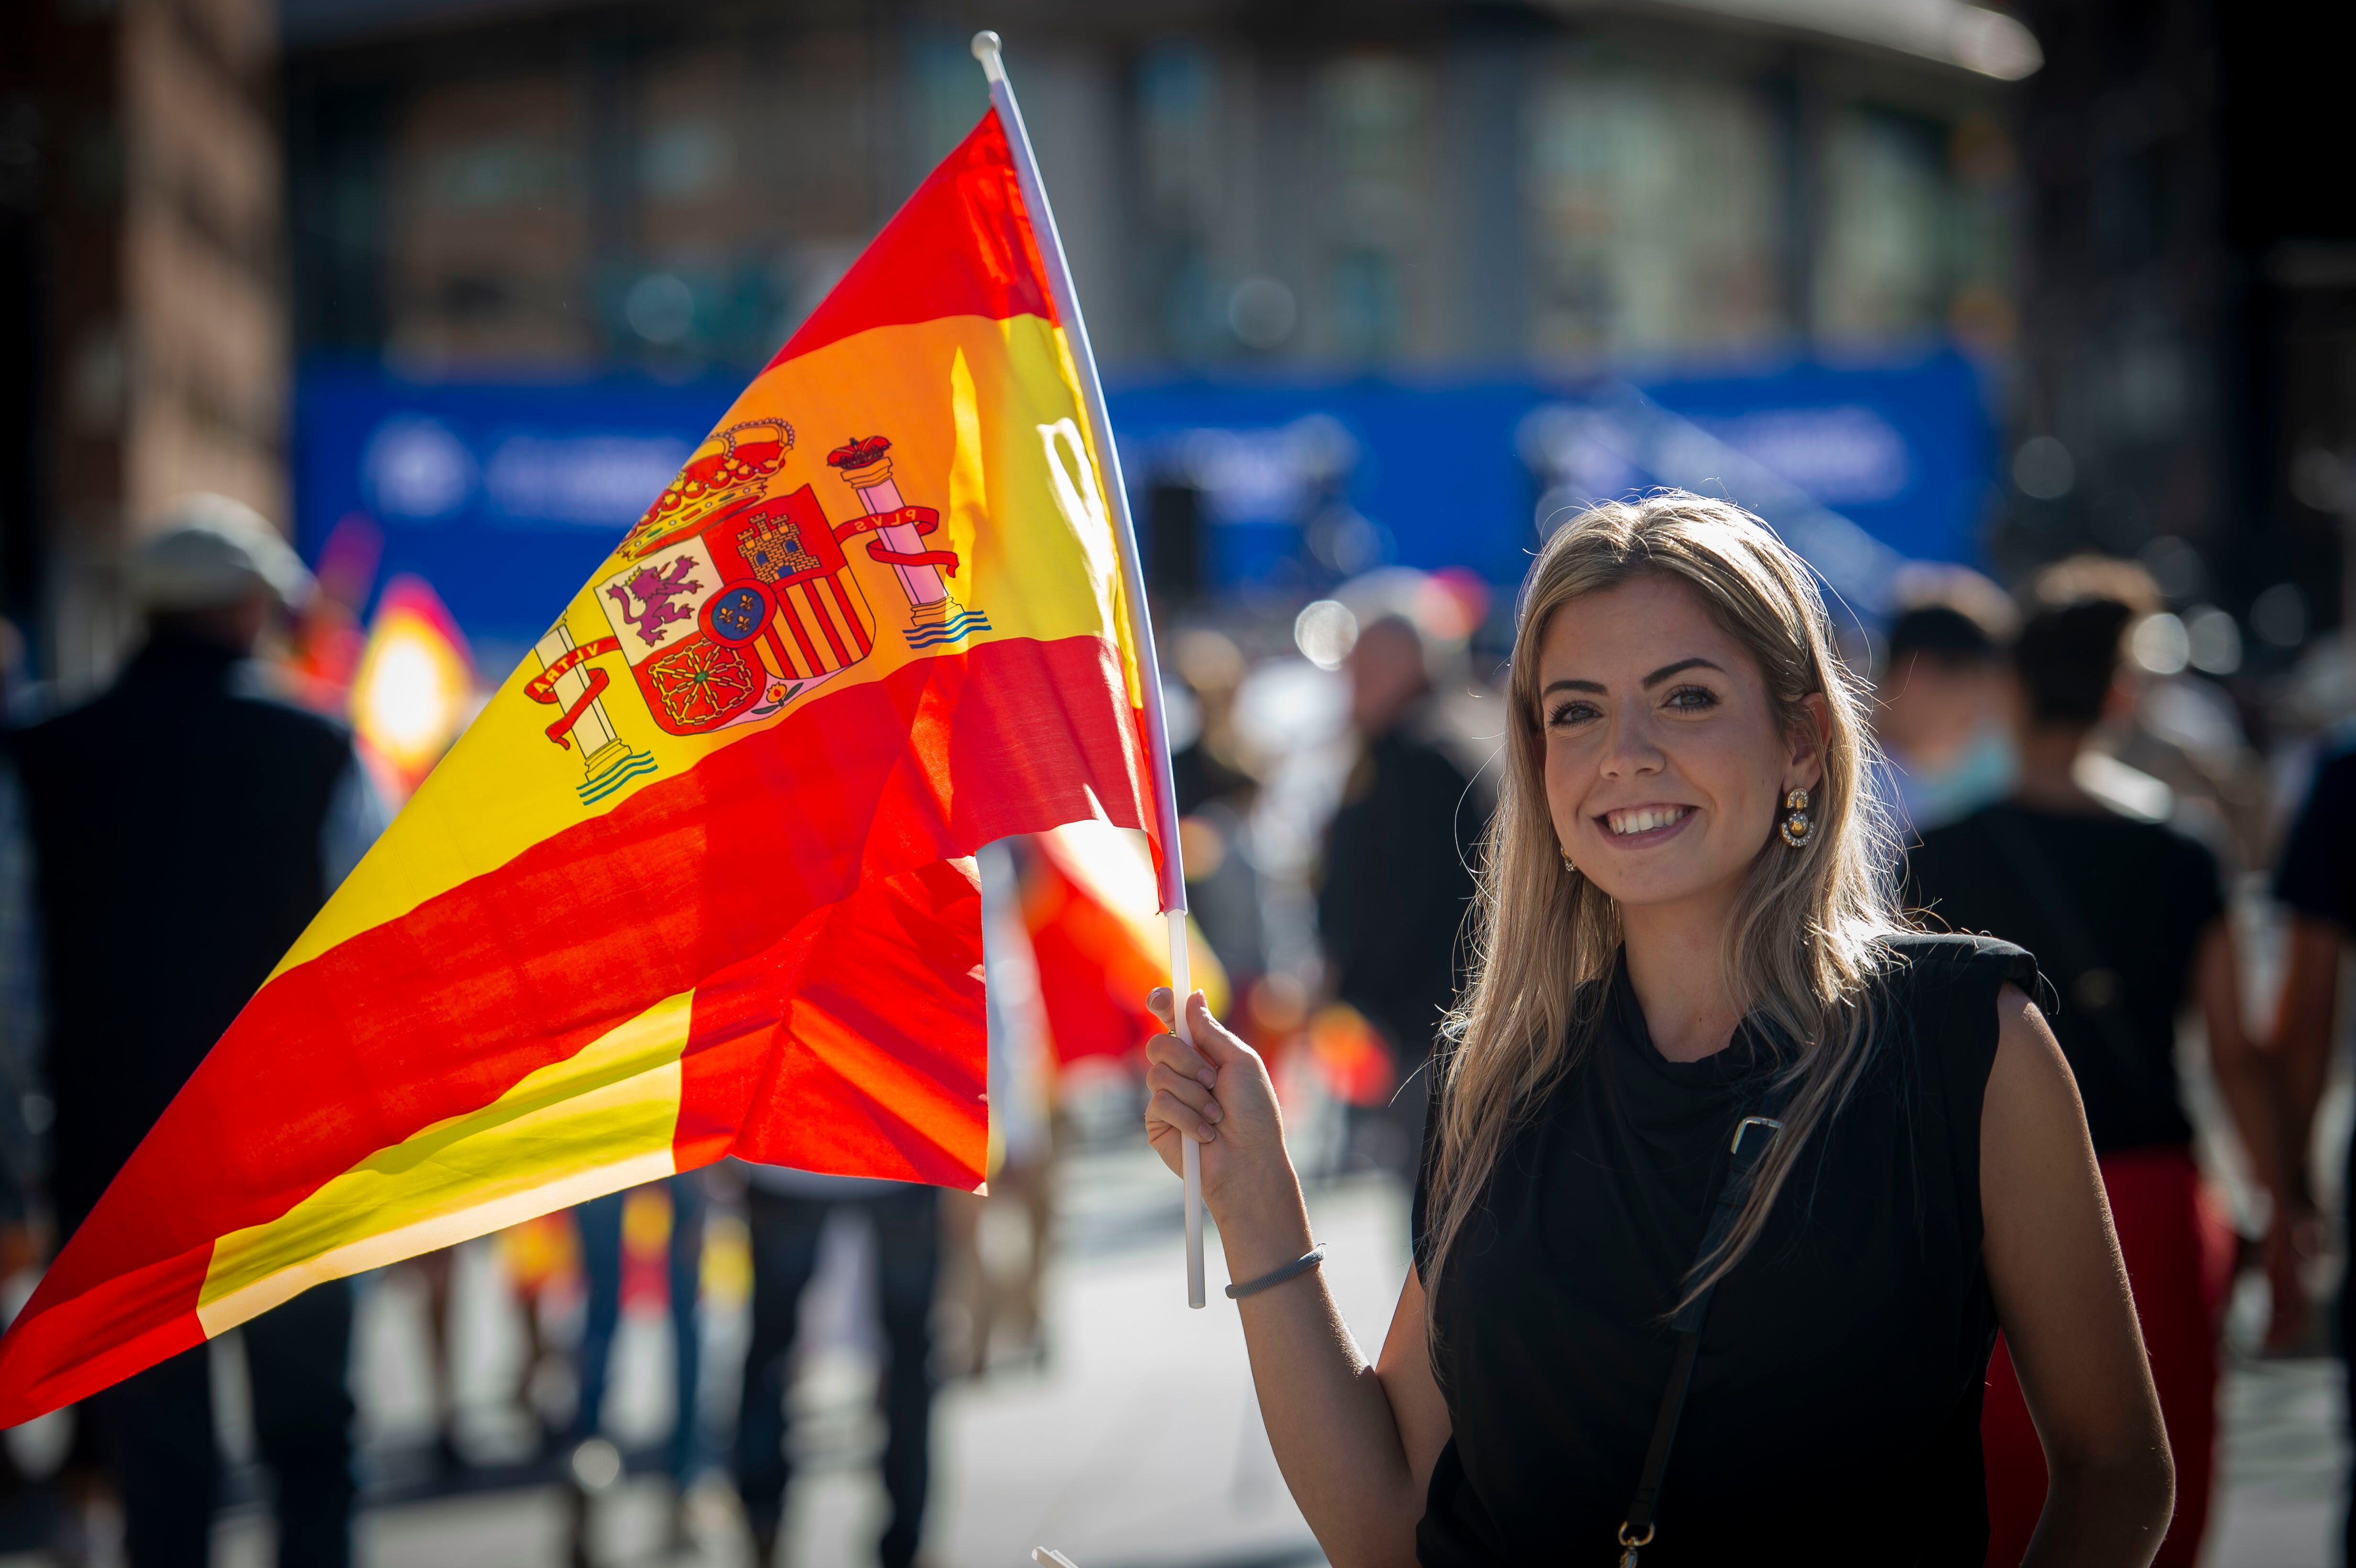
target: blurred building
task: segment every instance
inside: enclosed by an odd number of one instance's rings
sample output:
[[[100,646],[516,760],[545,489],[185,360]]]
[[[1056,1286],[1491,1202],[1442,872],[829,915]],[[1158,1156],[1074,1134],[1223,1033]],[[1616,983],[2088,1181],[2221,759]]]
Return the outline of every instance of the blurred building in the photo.
[[[625,521],[988,101],[967,41],[980,24],[1002,30],[1107,379],[1159,589],[1181,600],[1205,587],[1298,595],[1387,560],[1515,579],[1542,517],[1573,489],[1677,480],[1639,462],[1575,463],[1528,422],[1570,387],[1626,379],[1910,553],[1974,554],[1994,464],[1981,363],[2001,365],[2015,341],[2012,83],[2039,66],[2035,37],[2004,14],[1951,0],[1893,8],[1833,0],[1288,5],[1161,0],[1131,5],[780,4],[773,0],[284,0],[297,336],[305,367],[299,491],[305,545],[354,510],[385,523],[389,564],[429,576],[481,645],[528,642],[460,579],[565,592],[602,549],[589,532]]]
[[[969,5],[389,0],[287,0],[289,116],[304,345],[388,355],[410,368],[756,365],[987,102],[966,39],[982,21],[1004,29],[1102,361],[1125,366],[1498,367],[1872,348],[1948,336],[1995,350],[2012,341],[2005,82],[2036,68],[2030,35],[1995,13],[1942,0],[1904,9],[1828,4],[1256,5],[1234,3]]]
[[[497,662],[517,630],[487,623],[485,596],[527,561],[566,587],[985,103],[965,39],[979,24],[1003,30],[1115,402],[1151,557],[1166,587],[1304,587],[1388,559],[1510,577],[1586,437],[1548,400],[1622,380],[1902,552],[2026,564],[2087,544],[2144,556],[2184,608],[2222,605],[2255,656],[2283,658],[2341,617],[2342,536],[2356,515],[2356,200],[2327,171],[2342,21],[2256,21],[2213,1],[1506,0],[1288,5],[1172,0],[1100,7],[1037,0],[23,0],[0,25],[0,610],[34,629],[37,662],[74,687],[104,672],[124,632],[105,571],[126,526],[175,490],[203,483],[296,518],[307,548],[354,510],[387,524],[387,567],[426,573]],[[1676,478],[1625,461],[1579,483]]]
[[[289,521],[284,433],[290,390],[275,0],[20,0],[0,9],[0,611],[32,635],[37,663],[70,687],[87,687],[111,667],[125,628],[112,578],[124,530],[191,487],[221,491]]]
[[[2019,8],[2044,49],[2046,67],[2022,85],[2019,104],[2024,246],[2019,370],[1999,555],[2014,565],[2088,547],[2143,557],[2180,607],[2222,606],[2248,634],[2234,647],[2219,641],[2211,673],[2228,674],[2244,650],[2261,671],[2344,617],[2343,536],[2356,506],[2356,187],[2331,171],[2332,152],[2345,140],[2342,67],[2356,41],[2356,20],[2329,7],[2271,13],[2202,0],[2034,0]]]

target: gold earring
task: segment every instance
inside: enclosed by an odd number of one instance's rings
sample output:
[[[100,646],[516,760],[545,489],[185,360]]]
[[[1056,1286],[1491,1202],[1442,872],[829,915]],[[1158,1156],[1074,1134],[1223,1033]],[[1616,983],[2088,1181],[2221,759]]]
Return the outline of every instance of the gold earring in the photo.
[[[1795,787],[1785,795],[1783,805],[1786,813],[1779,824],[1779,831],[1785,844],[1794,849],[1804,848],[1810,841],[1815,825],[1808,809],[1811,798],[1808,790]]]
[[[1561,849],[1560,854],[1561,862],[1567,871],[1576,875],[1578,869],[1568,849]]]

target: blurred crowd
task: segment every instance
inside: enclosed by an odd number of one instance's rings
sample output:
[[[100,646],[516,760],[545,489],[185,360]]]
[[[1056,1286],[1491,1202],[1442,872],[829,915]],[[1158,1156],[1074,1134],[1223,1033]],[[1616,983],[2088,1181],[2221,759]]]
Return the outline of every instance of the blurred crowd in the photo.
[[[2017,939],[2042,962],[2048,1009],[2081,1082],[2185,1476],[2212,1447],[2223,1302],[2237,1273],[2265,1282],[2262,1352],[2319,1354],[2339,1248],[2322,1221],[2342,1189],[2323,1147],[2346,1136],[2329,1088],[2341,938],[2356,925],[2356,763],[2338,760],[2346,652],[2329,638],[2275,688],[2222,683],[2189,667],[2185,630],[2147,571],[2131,561],[2078,557],[2008,590],[1962,567],[1907,568],[1886,625],[1844,628],[1850,657],[1870,672],[1909,901],[1928,924]],[[669,1478],[675,1543],[690,1543],[690,1498],[722,1477],[757,1561],[772,1560],[794,1475],[794,1382],[814,1277],[848,1257],[876,1360],[885,1568],[922,1561],[935,1395],[945,1379],[1023,1375],[1054,1351],[1042,1281],[1057,1248],[1057,1163],[1075,1149],[1134,1143],[1143,993],[1161,977],[1151,865],[1137,837],[1084,825],[983,852],[992,1120],[987,1197],[731,1162],[517,1226],[488,1243],[524,1340],[507,1434],[487,1440],[462,1366],[450,1251],[391,1271],[423,1302],[425,1427],[399,1456],[355,1446],[353,1282],[324,1285],[241,1330],[254,1443],[286,1564],[348,1563],[359,1499],[520,1484],[561,1488],[572,1563],[593,1562],[596,1509],[632,1470]],[[373,564],[363,539],[331,549],[316,581],[264,522],[226,502],[184,505],[134,564],[147,639],[96,702],[53,715],[19,693],[0,795],[1,1254],[14,1307],[241,1000],[224,971],[257,983],[468,717],[476,681],[463,643],[422,583],[390,592],[363,635]],[[1175,774],[1198,966],[1214,1003],[1272,1062],[1306,1171],[1414,1178],[1433,1039],[1455,993],[1501,717],[1494,667],[1509,613],[1473,577],[1385,569],[1284,613],[1238,602],[1181,608],[1164,632]],[[230,1476],[216,1449],[218,1371],[201,1345],[1,1447],[0,1546],[42,1547],[65,1563],[201,1563]],[[668,1323],[670,1435],[654,1446],[612,1435],[614,1349],[626,1311]],[[2033,1433],[1999,1358],[1987,1434],[1997,1531],[2026,1533],[2044,1482]],[[711,1369],[715,1299],[745,1318],[741,1369]]]

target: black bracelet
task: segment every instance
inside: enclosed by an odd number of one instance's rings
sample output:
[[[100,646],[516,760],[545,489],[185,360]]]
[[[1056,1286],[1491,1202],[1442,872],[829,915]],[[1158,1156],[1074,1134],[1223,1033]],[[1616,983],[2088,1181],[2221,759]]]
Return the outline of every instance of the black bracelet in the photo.
[[[1286,1282],[1320,1264],[1324,1255],[1323,1243],[1316,1243],[1310,1252],[1299,1258],[1255,1279],[1242,1284],[1231,1284],[1225,1287],[1225,1295],[1231,1299],[1238,1300]]]

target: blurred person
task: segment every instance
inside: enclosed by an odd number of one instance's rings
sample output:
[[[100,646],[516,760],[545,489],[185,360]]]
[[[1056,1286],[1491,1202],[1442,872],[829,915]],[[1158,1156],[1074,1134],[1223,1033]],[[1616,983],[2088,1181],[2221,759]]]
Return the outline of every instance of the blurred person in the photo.
[[[308,573],[273,528],[245,507],[218,496],[183,499],[131,559],[129,584],[145,613],[147,640],[112,687],[91,702],[16,735],[11,747],[34,863],[48,1085],[54,1104],[50,1189],[60,1237],[70,1237],[190,1073],[381,829],[385,814],[342,726],[293,702],[253,659],[257,647],[308,590]],[[242,1327],[258,1446],[273,1477],[279,1562],[292,1568],[345,1564],[350,1558],[352,1403],[346,1385],[353,1302],[348,1281],[320,1285]],[[136,1568],[207,1563],[220,1483],[209,1350],[201,1345],[123,1381],[83,1406],[99,1418],[123,1496],[129,1562]]]
[[[1224,633],[1200,628],[1181,633],[1175,641],[1173,664],[1190,692],[1197,716],[1194,736],[1173,752],[1172,775],[1180,815],[1192,815],[1212,801],[1230,801],[1248,806],[1258,783],[1237,756],[1234,723],[1235,699],[1249,669],[1240,649]]]
[[[625,1268],[626,1213],[632,1193],[661,1189],[668,1200],[666,1306],[673,1338],[674,1422],[664,1456],[672,1491],[670,1541],[676,1549],[691,1545],[686,1499],[701,1465],[701,1276],[707,1204],[701,1174],[691,1172],[587,1200],[573,1210],[585,1292],[583,1328],[573,1358],[579,1395],[567,1445],[576,1456],[582,1445],[598,1440],[609,1386],[613,1349],[621,1314]],[[573,1479],[571,1561],[587,1563],[587,1489],[580,1481],[586,1466],[575,1461],[568,1471]]]
[[[1431,709],[1432,687],[1423,637],[1411,619],[1392,613],[1374,620],[1362,631],[1344,665],[1350,686],[1350,719],[1360,746],[1324,839],[1316,914],[1333,993],[1374,1024],[1390,1049],[1396,1093],[1387,1106],[1352,1109],[1349,1159],[1411,1176],[1430,1088],[1424,1073],[1442,1018],[1457,997],[1459,935],[1474,896],[1471,850],[1487,817],[1468,775],[1440,741]]]
[[[1909,606],[1894,618],[1888,630],[1884,673],[1876,693],[1875,727],[1888,760],[1901,827],[1919,834],[1959,818],[2008,792],[2017,765],[2009,731],[2010,687],[1999,627],[1957,603],[1928,602]]]
[[[1174,664],[1193,697],[1196,718],[1194,736],[1173,752],[1171,764],[1188,891],[1188,908],[1238,993],[1247,990],[1269,967],[1260,873],[1252,849],[1250,816],[1260,785],[1237,755],[1234,721],[1235,699],[1248,668],[1234,641],[1215,631],[1194,628],[1177,637]]]
[[[2356,742],[2343,737],[2322,759],[2286,842],[2273,884],[2274,895],[2287,911],[2286,960],[2273,1037],[2286,1083],[2287,1147],[2292,1152],[2292,1241],[2286,1249],[2295,1258],[2321,1251],[2308,1167],[2318,1105],[2328,1080],[2342,1002],[2341,962],[2356,929]],[[2356,1279],[2343,1275],[2336,1307],[2336,1341],[2351,1401],[2356,1401]],[[2356,1195],[2356,1139],[2347,1148],[2342,1225],[2356,1212],[2349,1195]],[[2343,1562],[2356,1563],[2356,1501],[2343,1520]],[[2356,1499],[2356,1475],[2351,1475],[2351,1496]]]
[[[2121,695],[2108,708],[2077,762],[2081,784],[2142,815],[2165,816],[2222,856],[2229,872],[2263,863],[2268,830],[2264,764],[2250,749],[2232,703],[2216,686],[2192,674],[2158,675],[2132,656],[2121,661]],[[2094,599],[2115,600],[2134,613],[2126,638],[2136,646],[2147,623],[2167,613],[2167,600],[2150,571],[2136,561],[2081,553],[2039,571],[2029,590],[2031,605],[2051,608]]]
[[[941,1197],[930,1186],[832,1175],[744,1163],[753,1281],[751,1337],[744,1364],[735,1443],[735,1479],[753,1541],[756,1568],[773,1564],[791,1476],[790,1372],[803,1294],[812,1279],[827,1220],[838,1211],[858,1217],[873,1233],[875,1292],[886,1352],[877,1391],[887,1431],[880,1471],[891,1510],[877,1549],[880,1568],[909,1568],[916,1560],[930,1480],[930,1428],[934,1391],[932,1320],[940,1264]]]
[[[1324,1282],[1272,1092],[1258,1056],[1187,997],[1194,1048],[1167,1033],[1150,1042],[1148,1136],[1174,1170],[1183,1136],[1196,1139],[1269,1438],[1294,1497],[1332,1561],[1446,1568],[1568,1560],[1650,1564],[1780,1561],[1976,1565],[1987,1543],[1977,1424],[1986,1359],[2000,1326],[2019,1346],[2055,1473],[2035,1563],[2133,1565],[2148,1561],[2171,1506],[2165,1435],[2067,1062],[2029,997],[2036,961],[2008,943],[1910,933],[1891,901],[1860,687],[1835,655],[1825,605],[1805,566],[1754,518],[1719,500],[1664,491],[1593,508],[1554,534],[1533,568],[1517,623],[1501,803],[1486,841],[1472,978],[1440,1061],[1408,1277],[1380,1356],[1370,1365],[1344,1329]]]
[[[2050,594],[2023,627],[2014,655],[2023,703],[2019,776],[2009,798],[1925,836],[1910,856],[1908,901],[1953,930],[1983,933],[2037,951],[2063,1003],[2051,1020],[2082,1098],[2161,1403],[2179,1480],[2174,1520],[2156,1563],[2195,1563],[2206,1529],[2212,1484],[2222,1314],[2233,1253],[2232,1236],[2204,1191],[2178,1078],[2179,1015],[2195,1006],[2207,1027],[2211,1065],[2257,1177],[2283,1211],[2284,1169],[2275,1075],[2242,1021],[2239,962],[2216,855],[2194,837],[2089,791],[2081,763],[2097,725],[2134,699],[2122,668],[2123,639],[2138,616],[2136,606],[2106,594],[2055,603]],[[2008,1346],[1997,1346],[1983,1423],[1991,1521],[1990,1564],[2019,1563],[2037,1526],[2046,1487],[2045,1463]]]
[[[943,1190],[944,1296],[951,1310],[958,1373],[979,1378],[990,1371],[997,1340],[1008,1339],[1013,1359],[1044,1367],[1048,1351],[1043,1295],[1044,1270],[1054,1239],[1057,1146],[1054,1110],[1055,1062],[1019,885],[1015,840],[985,845],[976,857],[982,891],[991,1119],[986,1195]]]

